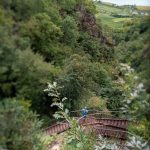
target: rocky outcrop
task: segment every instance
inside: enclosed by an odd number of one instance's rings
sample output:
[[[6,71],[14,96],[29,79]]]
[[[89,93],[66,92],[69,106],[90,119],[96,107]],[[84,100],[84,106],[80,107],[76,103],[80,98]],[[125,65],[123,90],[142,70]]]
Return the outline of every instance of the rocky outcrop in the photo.
[[[109,42],[109,41],[103,34],[100,27],[97,25],[95,16],[91,13],[82,5],[77,7],[77,12],[80,12],[78,13],[79,15],[79,20],[80,20],[79,24],[79,28],[81,31],[85,31],[89,32],[90,35],[96,38],[99,38],[101,43],[105,43],[109,45],[111,45],[113,44]]]

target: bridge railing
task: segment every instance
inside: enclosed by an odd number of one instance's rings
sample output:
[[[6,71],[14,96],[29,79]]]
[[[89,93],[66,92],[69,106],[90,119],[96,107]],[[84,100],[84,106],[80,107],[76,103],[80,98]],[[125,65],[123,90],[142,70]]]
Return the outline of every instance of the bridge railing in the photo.
[[[105,111],[93,110],[88,110],[88,112],[87,116],[92,116],[98,118],[120,118],[124,119],[127,118],[126,112],[125,112],[118,110]],[[70,111],[70,116],[73,117],[81,117],[82,115],[82,110],[76,110],[74,111]]]

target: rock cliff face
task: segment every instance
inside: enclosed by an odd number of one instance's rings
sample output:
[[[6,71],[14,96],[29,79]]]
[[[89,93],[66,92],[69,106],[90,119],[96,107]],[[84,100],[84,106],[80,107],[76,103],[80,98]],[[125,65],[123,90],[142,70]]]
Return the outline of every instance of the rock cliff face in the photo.
[[[103,34],[100,28],[101,27],[97,27],[99,26],[97,25],[95,16],[86,10],[86,8],[82,5],[77,7],[77,11],[79,15],[80,22],[79,24],[79,28],[81,31],[85,31],[89,32],[90,35],[96,38],[99,38],[101,43],[105,43],[111,46],[112,46],[112,42],[111,44],[108,40]]]

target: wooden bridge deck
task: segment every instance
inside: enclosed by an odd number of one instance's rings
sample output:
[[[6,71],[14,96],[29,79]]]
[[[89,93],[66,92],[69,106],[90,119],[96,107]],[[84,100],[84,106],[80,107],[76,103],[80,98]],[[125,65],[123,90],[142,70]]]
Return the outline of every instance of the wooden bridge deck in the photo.
[[[104,136],[109,137],[117,138],[125,140],[127,137],[127,131],[128,123],[129,121],[125,119],[120,119],[102,118],[97,118],[89,116],[90,117],[84,118],[79,119],[79,125],[86,130],[86,129],[91,128],[96,134]],[[70,124],[66,121],[62,121],[64,122],[57,123],[45,129],[45,131],[48,135],[57,134],[65,131],[70,128],[69,125]]]

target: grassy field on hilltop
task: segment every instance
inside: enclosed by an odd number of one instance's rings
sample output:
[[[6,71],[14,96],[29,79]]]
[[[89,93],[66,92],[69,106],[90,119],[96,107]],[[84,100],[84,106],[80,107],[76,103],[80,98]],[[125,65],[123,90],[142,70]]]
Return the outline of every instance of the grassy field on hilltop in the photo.
[[[150,11],[150,6],[137,6],[137,9],[143,11],[141,10],[146,11]]]
[[[118,7],[113,4],[111,6],[109,3],[109,5],[105,3],[97,3],[97,12],[98,12],[96,16],[98,20],[102,20],[100,21],[105,25],[114,29],[119,29],[123,28],[125,23],[127,23],[131,22],[132,18],[130,17],[131,13],[130,14],[130,9],[125,8],[121,7]],[[115,18],[114,14],[118,15],[118,16],[118,17],[116,16]],[[119,16],[119,15],[126,15],[124,16]]]

